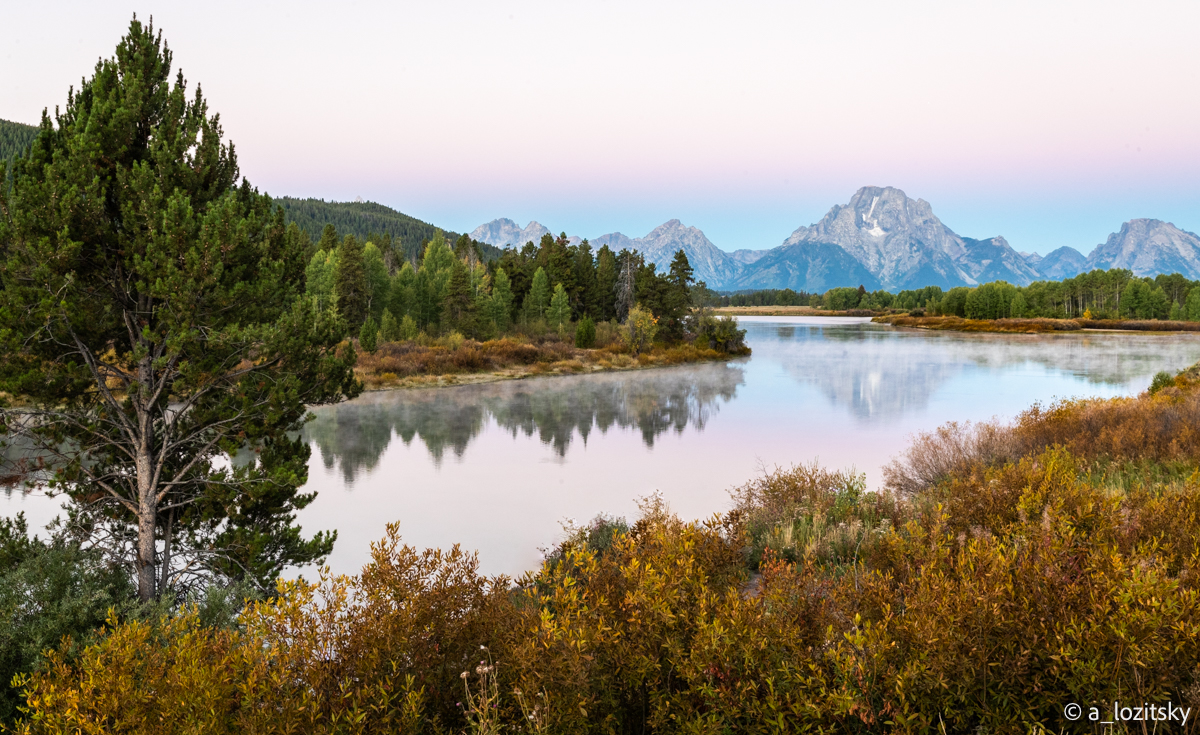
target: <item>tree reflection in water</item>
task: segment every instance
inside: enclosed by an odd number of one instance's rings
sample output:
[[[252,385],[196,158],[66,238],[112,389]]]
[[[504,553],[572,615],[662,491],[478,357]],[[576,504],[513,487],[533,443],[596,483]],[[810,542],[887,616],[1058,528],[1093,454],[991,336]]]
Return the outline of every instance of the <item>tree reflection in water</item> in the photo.
[[[640,371],[546,378],[437,389],[388,391],[367,394],[353,401],[313,411],[316,417],[305,429],[306,438],[315,444],[327,469],[337,464],[348,483],[362,470],[372,470],[396,435],[407,445],[418,437],[438,465],[448,449],[461,459],[471,441],[492,421],[513,436],[537,437],[563,458],[576,436],[585,444],[594,429],[606,434],[611,427],[639,431],[646,446],[652,448],[657,437],[668,431],[702,430],[713,413],[736,396],[737,388],[744,383],[744,370],[738,362]]]

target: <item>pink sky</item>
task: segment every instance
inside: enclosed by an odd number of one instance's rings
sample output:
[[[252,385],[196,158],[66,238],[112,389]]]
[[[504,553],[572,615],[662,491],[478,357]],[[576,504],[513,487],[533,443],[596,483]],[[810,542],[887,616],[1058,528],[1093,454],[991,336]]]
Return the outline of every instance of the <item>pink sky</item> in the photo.
[[[114,47],[135,9],[143,19],[153,14],[191,83],[199,82],[238,148],[244,175],[272,194],[374,200],[459,232],[504,215],[589,237],[616,230],[637,237],[672,216],[701,228],[720,248],[772,247],[863,185],[892,185],[931,202],[943,222],[964,236],[1005,235],[1018,250],[1047,251],[1066,244],[1086,252],[1131,217],[1159,217],[1191,231],[1200,230],[1200,59],[1194,48],[1200,2],[896,2],[816,3],[592,2],[283,3],[66,3],[8,8],[0,117],[32,123]]]

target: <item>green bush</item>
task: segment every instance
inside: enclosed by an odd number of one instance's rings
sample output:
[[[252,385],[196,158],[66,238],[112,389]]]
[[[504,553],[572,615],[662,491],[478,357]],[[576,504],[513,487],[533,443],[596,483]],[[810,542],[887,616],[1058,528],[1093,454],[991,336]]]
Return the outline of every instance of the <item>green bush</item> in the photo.
[[[373,317],[368,317],[361,327],[359,334],[359,345],[361,349],[369,353],[374,353],[378,347],[378,334],[379,328]]]
[[[589,349],[595,346],[596,340],[596,324],[590,317],[584,316],[580,320],[576,328],[575,335],[575,346],[584,349]]]
[[[135,592],[126,571],[107,566],[98,557],[61,538],[46,542],[28,536],[24,515],[13,518],[0,518],[0,724],[12,722],[21,699],[17,690],[9,686],[15,675],[40,669],[42,651],[61,647],[70,656],[92,639],[93,633],[103,625],[110,607],[123,613],[132,610]]]

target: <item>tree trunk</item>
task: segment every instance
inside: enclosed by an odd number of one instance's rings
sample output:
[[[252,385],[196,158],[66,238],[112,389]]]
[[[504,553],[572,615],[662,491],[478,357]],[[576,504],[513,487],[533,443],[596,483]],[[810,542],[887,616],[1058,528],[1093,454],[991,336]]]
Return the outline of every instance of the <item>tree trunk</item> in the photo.
[[[147,355],[140,360],[138,381],[140,390],[135,400],[138,421],[139,439],[136,455],[136,467],[138,495],[138,527],[137,556],[138,596],[145,603],[156,596],[156,566],[155,562],[157,519],[157,506],[156,489],[153,483],[154,457],[154,421],[152,413],[153,407],[146,404],[147,397],[152,395],[153,385],[153,370],[151,358]]]
[[[156,593],[155,553],[156,549],[155,538],[157,522],[157,504],[153,487],[151,486],[152,470],[151,446],[148,435],[144,434],[138,451],[136,464],[139,501],[138,508],[137,570],[139,599],[144,602],[151,600]]]

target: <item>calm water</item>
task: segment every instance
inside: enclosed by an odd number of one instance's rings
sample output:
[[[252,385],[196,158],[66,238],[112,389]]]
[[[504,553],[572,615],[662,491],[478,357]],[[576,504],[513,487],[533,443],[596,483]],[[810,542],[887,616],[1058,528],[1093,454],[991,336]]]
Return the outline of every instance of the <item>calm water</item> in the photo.
[[[397,521],[408,544],[446,548],[456,542],[479,551],[484,572],[516,574],[537,565],[540,549],[560,540],[563,518],[584,522],[598,513],[635,516],[637,499],[659,490],[683,518],[702,518],[729,508],[728,490],[768,468],[816,460],[830,467],[859,469],[876,485],[883,465],[905,446],[909,435],[951,421],[1011,417],[1034,402],[1066,397],[1128,395],[1144,390],[1157,370],[1177,371],[1200,360],[1200,335],[1061,334],[1057,335],[974,335],[891,329],[860,319],[742,317],[754,355],[728,363],[587,376],[546,378],[443,389],[369,393],[350,403],[318,409],[306,432],[314,447],[309,486],[320,495],[298,518],[307,532],[335,528],[340,535],[330,564],[336,572],[357,572],[388,522]],[[0,497],[0,514],[25,508],[34,523],[44,523],[56,509],[43,498]]]
[[[540,551],[560,539],[563,518],[584,522],[598,513],[633,516],[637,499],[659,489],[680,516],[698,519],[729,508],[728,490],[767,468],[817,460],[830,467],[857,468],[877,485],[881,466],[904,447],[910,434],[953,420],[1011,417],[1034,402],[1073,396],[1115,396],[1143,391],[1157,370],[1179,370],[1200,360],[1200,335],[1141,336],[1124,334],[974,335],[892,329],[859,319],[743,317],[754,356],[728,363],[588,376],[546,378],[445,389],[371,393],[347,404],[319,409],[307,432],[315,445],[309,485],[321,492],[300,519],[308,530],[337,529],[340,537],[330,564],[337,571],[356,572],[388,521],[399,521],[405,541],[419,547],[448,547],[456,542],[480,551],[482,567],[489,573],[518,573],[537,565]]]

